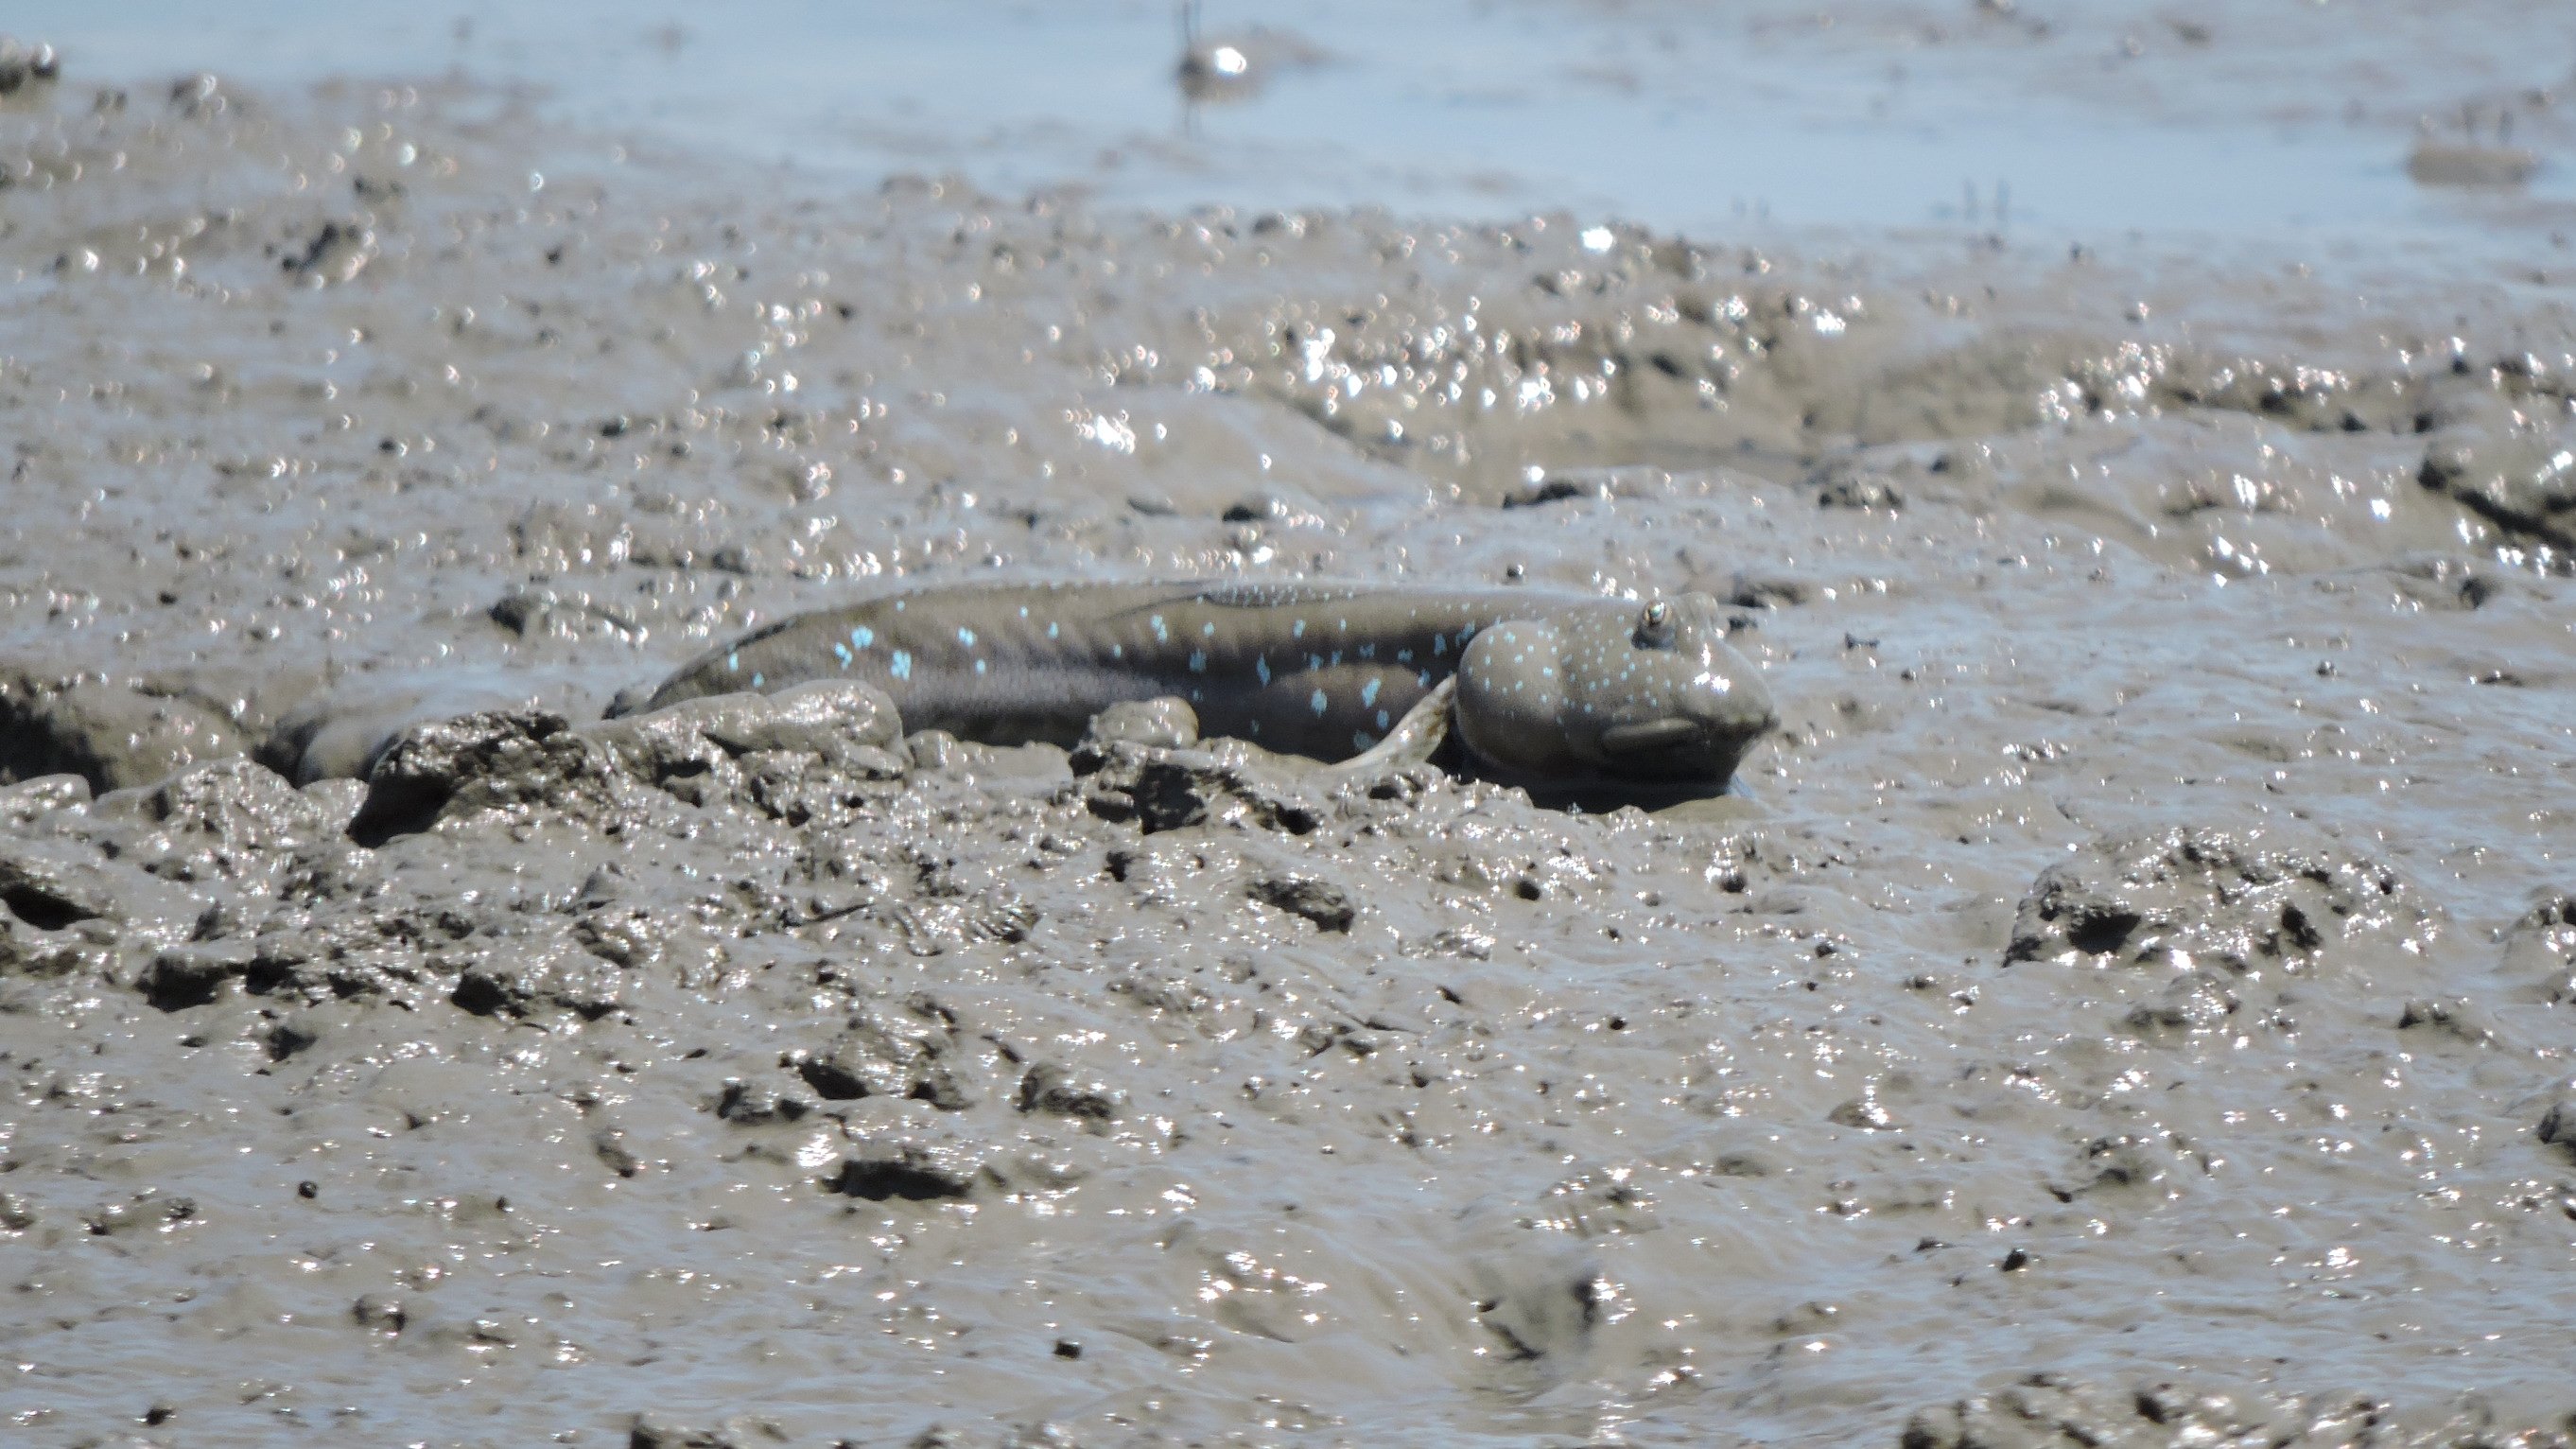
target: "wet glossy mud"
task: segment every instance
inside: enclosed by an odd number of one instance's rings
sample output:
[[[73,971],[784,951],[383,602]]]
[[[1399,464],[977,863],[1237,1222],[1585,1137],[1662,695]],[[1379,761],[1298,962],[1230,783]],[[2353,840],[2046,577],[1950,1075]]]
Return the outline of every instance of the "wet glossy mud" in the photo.
[[[1415,225],[1366,214],[1124,216],[910,180],[863,197],[550,135],[487,94],[356,87],[266,97],[200,84],[20,99],[2,113],[0,759],[0,1122],[0,1410],[26,1442],[2526,1444],[2569,1432],[2576,949],[2568,314],[2554,283],[2481,274],[2331,282],[2282,268],[2013,251],[1779,256],[1562,219]],[[1424,769],[1329,782],[1179,734],[1113,727],[1076,753],[894,737],[890,720],[742,704],[604,722],[605,704],[726,636],[888,577],[1306,574],[1718,597],[1785,717],[1733,796],[1664,812],[1569,813]]]

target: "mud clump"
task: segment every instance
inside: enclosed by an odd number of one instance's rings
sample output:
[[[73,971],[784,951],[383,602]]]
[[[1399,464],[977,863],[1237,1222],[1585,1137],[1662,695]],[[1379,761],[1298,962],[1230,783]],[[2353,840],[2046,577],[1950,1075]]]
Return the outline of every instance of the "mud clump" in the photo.
[[[100,792],[150,784],[191,763],[239,754],[245,746],[238,732],[223,718],[184,699],[146,695],[117,686],[86,681],[55,692],[23,678],[0,685],[0,778],[27,779],[58,773],[78,774]]]
[[[2288,846],[2256,834],[2180,827],[2096,841],[2039,876],[2016,910],[2005,962],[2095,960],[2118,964],[2206,960],[2240,973],[2267,964],[2306,970],[2334,943],[2364,932],[2404,932],[2424,915],[2393,872],[2373,860],[2317,847]]]
[[[1249,896],[1284,912],[1308,920],[1322,931],[1348,933],[1357,917],[1357,908],[1349,892],[1335,883],[1299,874],[1257,874],[1245,887]]]
[[[2037,1444],[2155,1445],[2202,1442],[2284,1445],[2502,1445],[2523,1439],[2512,1427],[2523,1419],[2473,1393],[2446,1407],[2410,1406],[2402,1410],[2366,1394],[2309,1398],[2262,1387],[2229,1388],[2162,1381],[2121,1389],[2069,1376],[2041,1374],[1941,1409],[1915,1414],[1899,1439],[1904,1449],[2008,1449]]]
[[[119,930],[113,919],[123,903],[113,885],[100,879],[101,869],[85,861],[68,859],[33,842],[0,843],[0,975],[59,976],[102,962],[113,948]]]
[[[2576,454],[2551,434],[2538,437],[2437,441],[2426,453],[2418,478],[2424,487],[2452,498],[2507,529],[2562,550],[2576,549]]]
[[[621,989],[623,967],[580,950],[559,949],[538,954],[516,953],[466,966],[447,998],[457,1008],[478,1016],[505,1016],[522,1019],[560,1010],[585,1020],[598,1020],[624,1005]]]
[[[1294,776],[1298,766],[1286,765],[1239,741],[1220,741],[1209,747],[1178,748],[1107,739],[1086,745],[1079,761],[1088,768],[1083,797],[1089,810],[1104,821],[1135,822],[1145,834],[1195,827],[1242,823],[1299,836],[1314,831],[1324,814],[1312,788]]]
[[[369,847],[449,821],[513,816],[526,821],[535,814],[600,819],[618,808],[617,785],[623,781],[598,743],[574,731],[563,717],[541,713],[486,713],[416,727],[396,742],[371,768],[364,802],[350,827],[351,838]]]
[[[786,1062],[809,1088],[825,1101],[848,1101],[871,1097],[927,1102],[945,1111],[960,1111],[974,1104],[974,1097],[949,1061],[959,1052],[954,1039],[958,1027],[934,1003],[920,1002],[901,1015],[866,1010],[854,1016],[841,1034],[819,1052],[791,1051]]]
[[[1866,510],[1902,511],[1905,503],[1904,493],[1898,482],[1888,475],[1843,463],[1820,470],[1808,480],[1816,488],[1819,507]]]
[[[824,681],[772,696],[742,694],[696,700],[576,730],[561,716],[543,712],[485,712],[419,725],[397,738],[370,767],[363,804],[350,824],[351,838],[367,846],[443,824],[572,818],[597,824],[638,823],[658,807],[639,792],[648,789],[695,806],[739,798],[783,814],[810,813],[808,774],[883,780],[899,777],[909,765],[900,747],[900,720],[884,697],[862,686]]]
[[[2503,970],[2530,983],[2526,990],[2554,1005],[2576,1004],[2576,897],[2564,892],[2550,892],[2501,933],[2503,949]]]

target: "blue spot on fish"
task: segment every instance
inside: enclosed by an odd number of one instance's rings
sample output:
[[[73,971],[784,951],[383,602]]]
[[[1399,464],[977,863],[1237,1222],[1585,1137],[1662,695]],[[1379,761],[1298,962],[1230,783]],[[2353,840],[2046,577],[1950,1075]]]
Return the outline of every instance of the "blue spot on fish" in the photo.
[[[765,682],[765,677],[761,674],[756,672],[753,676],[752,683],[755,690],[762,688]]]
[[[727,660],[727,668],[729,672],[740,673],[739,652],[729,653]]]
[[[1203,636],[1212,637],[1216,634],[1216,626],[1212,621],[1203,624]]]
[[[1293,621],[1292,632],[1292,638],[1302,638],[1307,629],[1306,621],[1302,619]]]
[[[842,668],[846,669],[850,667],[854,657],[849,647],[836,641],[833,645],[833,649],[840,662]]]
[[[910,679],[912,672],[913,661],[910,652],[898,650],[893,653],[890,672],[895,679]]]
[[[1390,715],[1388,711],[1380,710],[1375,717],[1379,729],[1384,730],[1390,726]]]
[[[1352,737],[1354,748],[1360,751],[1366,751],[1376,742],[1375,737],[1363,731],[1354,733]]]
[[[977,640],[974,631],[968,628],[960,627],[957,631],[957,636],[961,645],[972,648]]]
[[[860,649],[865,649],[871,646],[874,640],[873,629],[862,626],[851,629],[850,637],[853,647]]]
[[[1150,624],[1158,642],[1168,642],[1169,636],[1164,616],[1155,615],[1150,617]]]
[[[974,661],[974,672],[979,675],[986,674],[988,666],[986,659],[979,658]]]
[[[1313,693],[1310,700],[1310,707],[1315,714],[1320,717],[1328,711],[1329,703],[1325,691],[1317,688]]]
[[[1373,708],[1381,688],[1382,680],[1373,676],[1362,688],[1361,699],[1364,707]]]
[[[1060,633],[1060,623],[1051,621],[1047,627],[1047,636],[1051,639],[1058,638]]]
[[[1188,668],[1195,673],[1201,673],[1205,672],[1207,661],[1206,653],[1202,650],[1194,650],[1188,658]]]
[[[1271,682],[1272,673],[1265,656],[1256,659],[1256,673],[1261,683],[1265,686]]]

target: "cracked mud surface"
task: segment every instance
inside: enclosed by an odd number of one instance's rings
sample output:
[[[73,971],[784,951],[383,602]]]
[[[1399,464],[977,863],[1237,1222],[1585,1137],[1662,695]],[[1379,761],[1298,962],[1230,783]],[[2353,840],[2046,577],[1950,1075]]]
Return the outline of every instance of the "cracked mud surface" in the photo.
[[[2179,260],[1763,254],[1565,219],[1411,225],[1365,214],[1132,216],[910,180],[858,197],[661,158],[532,166],[527,116],[473,90],[139,91],[99,107],[64,83],[6,111],[0,528],[0,1233],[0,1411],[29,1442],[1272,1443],[2542,1444],[2570,1432],[2576,981],[2569,312],[2548,288],[2432,278],[2369,287]],[[761,711],[599,720],[608,700],[730,633],[900,577],[1334,576],[1719,594],[1787,720],[1725,800],[1584,816],[1422,769],[1330,786],[1216,750],[1128,740],[1067,757]]]

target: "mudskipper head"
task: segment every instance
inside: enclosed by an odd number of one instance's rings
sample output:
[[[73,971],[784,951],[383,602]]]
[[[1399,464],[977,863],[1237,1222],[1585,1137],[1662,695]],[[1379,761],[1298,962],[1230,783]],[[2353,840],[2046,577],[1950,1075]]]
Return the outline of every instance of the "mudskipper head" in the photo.
[[[1558,778],[1600,777],[1663,786],[1722,786],[1747,751],[1776,721],[1771,699],[1749,662],[1728,645],[1720,606],[1706,594],[1651,601],[1633,612],[1594,608],[1548,620],[1504,622],[1477,635],[1459,670],[1456,724],[1469,747],[1486,762],[1511,773]]]

